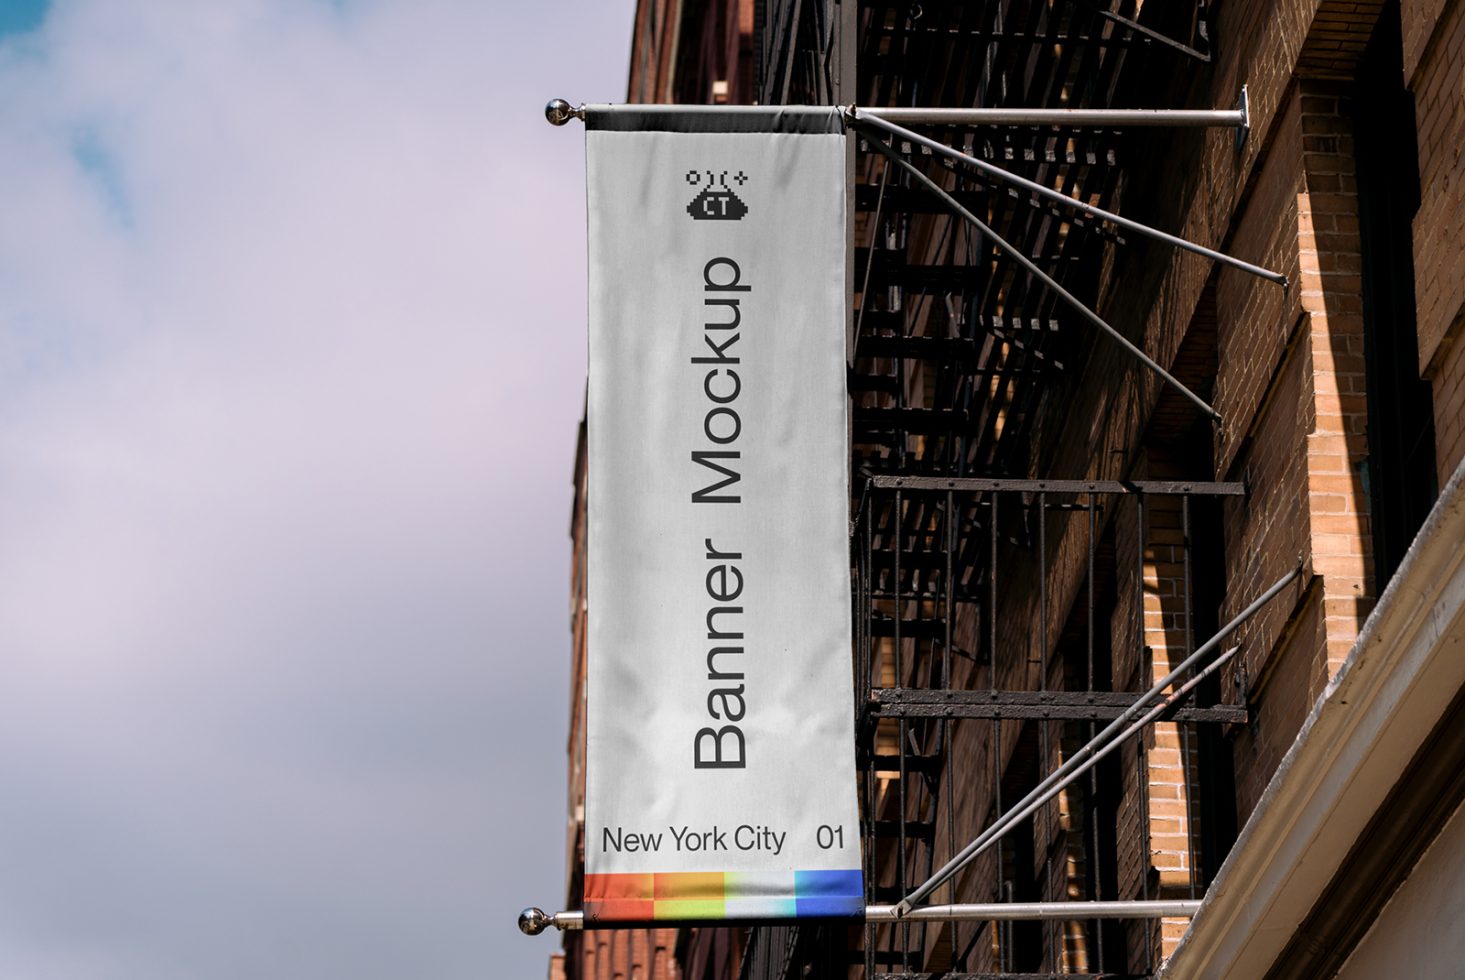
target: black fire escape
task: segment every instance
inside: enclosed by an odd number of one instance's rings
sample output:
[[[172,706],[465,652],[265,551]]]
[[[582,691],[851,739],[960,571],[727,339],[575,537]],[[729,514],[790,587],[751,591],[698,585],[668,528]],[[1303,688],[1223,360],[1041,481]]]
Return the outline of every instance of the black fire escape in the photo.
[[[1196,465],[1144,480],[1125,470],[1133,447],[1104,447],[1115,459],[1084,459],[1070,447],[1079,387],[1094,384],[1095,351],[1108,343],[1045,286],[869,144],[851,141],[853,315],[850,330],[852,562],[855,609],[857,722],[868,902],[895,904],[1133,700],[1154,675],[1147,617],[1159,617],[1170,650],[1190,650],[1217,628],[1219,499],[1241,493],[1240,486],[1209,482],[1208,454],[1185,451],[1198,439],[1209,449],[1210,423],[1181,398],[1162,396],[1146,429]],[[893,4],[846,0],[769,0],[758,8],[760,102],[945,107],[1165,108],[1187,104],[1189,80],[1205,76],[1210,62],[1207,0],[1138,5],[1132,0],[935,0]],[[1150,866],[1150,783],[1145,740],[1137,739],[1024,820],[932,896],[942,902],[990,903],[1153,898],[1202,892],[1232,836],[1224,730],[1245,721],[1244,696],[1231,675],[1216,675],[1163,717],[1179,738],[1187,881],[1180,887]],[[988,921],[765,927],[750,931],[742,966],[745,977],[1150,977],[1159,964],[1161,921]],[[897,143],[892,146],[1089,307],[1098,307],[1137,249],[1110,226]],[[1074,198],[1124,213],[1148,209],[1141,188],[1163,134],[1071,128],[963,127],[921,133]],[[1212,373],[1202,324],[1173,363],[1186,384],[1204,395]],[[1144,652],[1125,659],[1115,637]]]

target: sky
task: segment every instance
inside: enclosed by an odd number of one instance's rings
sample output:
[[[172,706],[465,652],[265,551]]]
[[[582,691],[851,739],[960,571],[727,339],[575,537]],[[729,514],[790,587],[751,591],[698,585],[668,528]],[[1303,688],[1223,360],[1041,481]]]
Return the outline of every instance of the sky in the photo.
[[[633,1],[341,0],[0,0],[0,977],[18,980],[175,980],[543,977],[557,936],[522,937],[514,926],[521,906],[563,907],[570,484],[584,385],[584,132],[543,122],[545,100],[612,101],[623,98]]]

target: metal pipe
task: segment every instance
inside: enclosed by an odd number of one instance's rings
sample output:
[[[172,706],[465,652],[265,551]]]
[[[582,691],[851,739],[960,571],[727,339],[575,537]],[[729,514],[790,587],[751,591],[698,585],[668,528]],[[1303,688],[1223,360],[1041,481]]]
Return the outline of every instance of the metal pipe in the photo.
[[[858,111],[873,118],[905,123],[956,126],[1029,126],[1040,125],[1109,128],[1132,127],[1218,127],[1245,128],[1249,121],[1245,107],[1227,110],[1008,108],[959,108],[883,107]],[[553,99],[546,107],[547,120],[558,127],[573,118],[584,121],[588,115],[628,111],[652,115],[719,114],[766,114],[775,109],[781,112],[827,114],[832,107],[812,106],[763,106],[608,104],[572,105],[564,99]]]
[[[896,906],[885,904],[867,905],[863,919],[870,924],[903,921],[1006,921],[1108,919],[1146,919],[1193,916],[1202,903],[1198,900],[1156,900],[1152,901],[1099,901],[953,904],[925,906],[898,916]],[[576,931],[585,929],[584,912],[564,911],[550,914],[531,907],[520,914],[518,927],[527,935],[537,935],[551,927],[564,931]]]
[[[1097,901],[957,904],[924,906],[899,916],[895,905],[872,905],[865,907],[866,922],[923,921],[971,921],[1118,919],[1146,919],[1194,915],[1202,903],[1197,900],[1176,900],[1172,901]]]
[[[876,474],[866,479],[868,488],[944,492],[950,490],[973,493],[1000,492],[1133,495],[1137,494],[1164,495],[1245,496],[1245,484],[1241,482],[1218,482],[1159,480],[1050,480]]]
[[[1284,588],[1301,574],[1301,565],[1295,567],[1262,594],[1217,633],[1137,699],[1133,704],[1014,806],[1014,811],[1026,806],[1068,775],[1146,710],[1149,704],[1180,676],[1200,661]],[[905,897],[896,907],[904,914],[946,880],[964,867],[992,840],[1001,837],[992,831],[1000,827],[1004,819],[1000,819],[970,843],[924,883]]]
[[[872,138],[871,145],[941,198],[959,215],[975,226],[1005,253],[1059,296],[1085,318],[1115,339],[1130,353],[1154,371],[1212,419],[1219,421],[1221,417],[1212,407],[1064,288],[1019,250],[997,234],[928,176],[880,139]]]
[[[696,105],[674,104],[582,104],[574,107],[564,99],[555,99],[546,104],[545,111],[546,119],[553,125],[562,126],[574,118],[586,123],[593,117],[607,117],[623,113],[653,119],[670,119],[692,116],[717,116],[727,120],[739,120],[820,118],[825,119],[843,110],[833,106],[785,105]]]
[[[1028,179],[888,121],[888,110],[872,111],[851,106],[848,112],[856,125],[866,120],[882,131],[927,148],[940,155],[963,163],[999,180],[1019,186],[1033,193],[1134,232],[1239,269],[1286,287],[1289,281],[1286,276],[1198,244],[1076,199],[1042,184]]]
[[[1165,109],[1074,109],[1052,108],[1002,108],[862,107],[859,112],[894,122],[954,126],[1059,126],[1111,128],[1145,127],[1205,127],[1240,128],[1248,125],[1247,113],[1243,108],[1214,110]]]

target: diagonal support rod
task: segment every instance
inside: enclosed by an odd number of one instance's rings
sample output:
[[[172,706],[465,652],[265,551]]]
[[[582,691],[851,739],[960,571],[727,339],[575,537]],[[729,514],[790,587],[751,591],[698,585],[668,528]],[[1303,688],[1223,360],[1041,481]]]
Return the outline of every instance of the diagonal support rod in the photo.
[[[1286,287],[1289,283],[1286,276],[1138,222],[1113,212],[1091,205],[951,147],[884,119],[874,111],[865,112],[851,107],[849,116],[858,124],[863,123],[928,149],[937,154],[965,164],[1003,182],[1016,185],[1037,195],[1062,204],[1130,231],[1208,258]]]
[[[1010,830],[1086,773],[1131,737],[1186,699],[1192,690],[1231,659],[1241,648],[1237,646],[1226,651],[1208,666],[1162,701],[1154,705],[1122,731],[1100,746],[1097,738],[1080,749],[1069,761],[1074,766],[1068,773],[1034,797],[1030,796],[1006,812],[970,844],[961,865],[951,870],[952,875],[999,841]],[[919,910],[907,908],[903,902],[895,907],[898,915],[910,914]]]
[[[1110,21],[1151,40],[1156,41],[1206,64],[1211,62],[1211,55],[1176,39],[1147,27],[1132,19],[1124,17],[1109,10],[1090,0],[1084,0],[1083,5],[1088,8],[1097,16]]]
[[[950,194],[881,139],[871,138],[871,144],[896,165],[915,178],[933,193],[941,198],[960,216],[975,226],[978,230],[1031,274],[1036,277],[1085,318],[1117,341],[1131,354],[1151,369],[1195,405],[1208,417],[1219,422],[1222,418],[1212,407],[1064,288],[1013,245],[997,235],[995,231],[958,202]],[[858,128],[862,125],[857,121],[853,124]]]
[[[1302,573],[1301,565],[1288,572],[1181,663],[1136,700],[1134,704],[1099,733],[940,869],[897,904],[896,915],[904,915],[973,860],[1011,825],[1041,805],[1045,794],[1062,788],[1094,762],[1101,751],[1105,753],[1121,740],[1139,716],[1149,719],[1169,708],[1167,702],[1155,707],[1153,703],[1169,685],[1211,653],[1224,640]],[[1174,700],[1199,681],[1198,676],[1168,700]]]

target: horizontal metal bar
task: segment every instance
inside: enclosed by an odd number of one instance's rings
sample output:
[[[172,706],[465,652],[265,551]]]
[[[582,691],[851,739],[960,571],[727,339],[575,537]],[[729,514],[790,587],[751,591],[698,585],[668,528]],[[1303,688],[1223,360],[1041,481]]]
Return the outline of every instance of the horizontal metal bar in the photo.
[[[848,380],[848,390],[851,394],[876,392],[895,397],[903,390],[902,381],[898,376],[890,375],[854,374]]]
[[[902,476],[883,474],[869,477],[871,489],[915,491],[1001,492],[1008,491],[1051,493],[1078,493],[1228,496],[1245,496],[1245,484],[1237,482],[1037,480],[1021,479],[955,478],[928,476]]]
[[[873,688],[870,698],[885,705],[921,704],[1024,705],[1053,707],[1090,705],[1095,706],[1130,707],[1141,692],[1103,691],[938,690],[919,688]]]
[[[868,822],[862,822],[862,829],[867,833],[873,830],[875,836],[886,837],[929,838],[934,835],[936,828],[934,822],[909,820],[905,821],[888,819],[884,820],[876,820],[872,828]]]
[[[861,246],[854,250],[854,262],[859,268],[871,263],[872,274],[885,281],[894,281],[912,288],[919,286],[951,286],[953,292],[957,287],[968,285],[989,273],[991,268],[999,265],[1003,258],[1001,250],[994,244],[984,255],[976,254],[963,264],[954,264],[946,262],[925,263],[907,260],[903,249],[880,247],[873,249]],[[1076,253],[1051,252],[1047,254],[1030,252],[1027,257],[1050,266],[1066,264],[1077,266],[1084,258]]]
[[[874,705],[870,715],[881,718],[925,718],[1062,721],[1109,721],[1119,717],[1123,708],[1098,706],[967,705],[901,704],[901,705]],[[1250,720],[1246,708],[1235,706],[1219,706],[1211,708],[1177,708],[1160,719],[1168,721],[1221,724],[1245,724]]]
[[[1041,125],[1108,128],[1135,127],[1206,127],[1239,128],[1248,125],[1247,114],[1243,109],[1190,110],[1186,109],[1073,109],[1051,108],[994,108],[870,107],[858,106],[859,113],[896,123],[957,126],[1022,126]]]
[[[1131,705],[1137,692],[1043,692],[893,689],[873,689],[867,707],[872,716],[898,718],[960,718],[1082,720],[1113,720]],[[1249,719],[1248,710],[1242,705],[1217,705],[1209,707],[1180,707],[1167,714],[1163,720],[1234,724],[1245,724]]]
[[[852,422],[857,432],[864,433],[874,430],[903,430],[908,433],[931,434],[972,430],[980,425],[981,419],[965,409],[882,408],[857,406],[852,411]]]
[[[801,105],[695,105],[673,104],[583,104],[573,107],[564,99],[553,99],[545,107],[546,118],[552,125],[563,126],[571,119],[578,119],[592,129],[733,132],[784,132],[841,134],[844,130],[841,107]]]
[[[958,340],[962,338],[905,337],[905,312],[899,311],[869,309],[863,311],[864,323],[869,330],[861,340],[861,348],[889,340],[932,341]],[[1058,332],[1060,328],[1059,319],[1052,317],[1040,318],[1036,317],[1008,316],[997,314],[979,314],[964,318],[984,330],[996,329],[1034,333],[1045,332]],[[886,331],[899,336],[883,336],[879,331]]]
[[[921,921],[988,921],[1118,919],[1139,919],[1192,916],[1201,904],[1200,900],[1098,901],[958,904],[922,906],[897,916],[895,905],[871,905],[866,908],[865,918],[867,922]]]
[[[945,622],[935,619],[922,619],[902,618],[899,622],[899,633],[907,639],[933,639],[945,637]],[[876,613],[870,616],[869,630],[873,637],[892,637],[896,635],[896,622],[894,618]],[[929,555],[929,560],[923,563],[927,568],[944,567],[945,555]],[[907,560],[910,553],[903,551],[901,557],[903,565]]]
[[[938,771],[942,765],[942,757],[934,755],[903,755],[878,754],[871,761],[868,757],[859,760],[861,768],[870,763],[874,772],[885,773],[897,773],[903,770],[908,773],[929,773]]]
[[[1059,43],[1084,47],[1118,47],[1127,48],[1150,43],[1150,38],[1136,37],[1129,31],[1115,31],[1108,35],[1083,32],[1065,32],[1060,39],[1049,33],[1017,30],[1003,30],[972,28],[921,27],[907,24],[874,27],[865,34],[880,37],[922,37],[973,44],[1052,45]],[[881,53],[871,52],[872,59],[878,62],[892,59],[890,52]],[[901,48],[894,49],[903,52]]]
[[[1193,916],[1202,903],[1198,900],[1152,900],[1148,901],[1101,901],[957,904],[922,906],[897,917],[895,904],[875,904],[866,906],[864,917],[868,923],[904,921],[1010,921],[1116,919],[1146,919]],[[533,936],[551,927],[564,931],[585,929],[584,912],[566,911],[549,914],[537,909],[525,909],[519,919],[520,930]]]
[[[1225,110],[1151,109],[977,108],[895,107],[872,108],[859,107],[859,113],[891,122],[956,126],[1017,126],[1048,125],[1092,128],[1155,127],[1245,127],[1248,121],[1245,108]],[[585,104],[573,106],[565,100],[555,99],[546,106],[546,116],[553,125],[563,125],[571,119],[586,120],[588,116],[632,113],[650,117],[662,116],[719,115],[729,119],[766,117],[775,112],[788,117],[826,115],[835,107],[819,106],[776,106],[605,104]]]
[[[940,599],[944,594],[944,589],[938,588],[905,589],[895,592],[884,589],[871,589],[868,594],[870,598],[880,601],[892,600],[897,601]],[[957,603],[972,604],[984,602],[986,590],[984,585],[980,591],[958,588],[953,598]],[[969,652],[958,648],[953,651],[960,656],[985,662],[984,658],[974,656]]]

